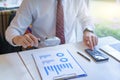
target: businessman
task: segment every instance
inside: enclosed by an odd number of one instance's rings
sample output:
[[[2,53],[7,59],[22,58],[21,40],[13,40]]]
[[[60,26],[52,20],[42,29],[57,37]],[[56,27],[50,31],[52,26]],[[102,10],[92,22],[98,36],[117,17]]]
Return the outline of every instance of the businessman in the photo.
[[[90,18],[88,10],[84,0],[23,0],[23,1],[20,7],[17,11],[15,18],[14,18],[9,26],[6,31],[6,38],[8,42],[14,46],[22,46],[25,48],[29,46],[33,46],[38,47],[38,45],[45,48],[46,44],[42,45],[42,43],[38,43],[38,39],[39,40],[42,42],[43,42],[47,39],[57,39],[53,37],[55,37],[59,38],[60,39],[60,44],[68,43],[72,43],[80,41],[82,39],[85,44],[91,49],[92,49],[97,45],[98,41],[97,37],[94,33],[94,25],[92,22],[91,18]],[[32,33],[24,34],[27,28],[31,23],[32,27],[32,29],[31,27]],[[53,41],[55,40],[51,40],[51,43],[55,42]],[[59,41],[58,39],[57,40]]]

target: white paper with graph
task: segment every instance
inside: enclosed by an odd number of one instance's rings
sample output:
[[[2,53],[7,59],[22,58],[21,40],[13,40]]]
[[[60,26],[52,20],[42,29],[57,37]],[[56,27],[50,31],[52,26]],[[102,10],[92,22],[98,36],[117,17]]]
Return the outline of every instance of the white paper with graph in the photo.
[[[33,57],[37,66],[38,70],[39,71],[42,78],[42,80],[60,80],[69,79],[76,78],[80,77],[87,76],[86,72],[83,69],[75,58],[74,59],[73,53],[69,52],[69,50],[64,49],[60,49],[56,51],[48,51],[38,52],[34,54],[33,53]]]

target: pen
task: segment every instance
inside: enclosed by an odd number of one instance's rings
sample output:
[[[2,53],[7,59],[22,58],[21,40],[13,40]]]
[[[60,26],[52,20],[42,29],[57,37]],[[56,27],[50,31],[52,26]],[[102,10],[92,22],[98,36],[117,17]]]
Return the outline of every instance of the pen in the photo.
[[[38,42],[41,43],[41,40],[38,39]]]
[[[39,39],[41,38],[38,38],[38,43],[39,43],[43,42]],[[44,41],[49,38],[46,37]]]
[[[76,52],[87,60],[90,61],[90,59],[79,52]]]

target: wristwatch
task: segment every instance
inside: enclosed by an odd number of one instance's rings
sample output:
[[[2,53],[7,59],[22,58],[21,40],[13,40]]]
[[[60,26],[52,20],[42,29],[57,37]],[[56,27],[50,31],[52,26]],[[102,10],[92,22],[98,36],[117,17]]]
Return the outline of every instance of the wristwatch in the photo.
[[[83,31],[85,32],[86,31],[93,33],[94,33],[93,29],[91,28],[87,28]]]

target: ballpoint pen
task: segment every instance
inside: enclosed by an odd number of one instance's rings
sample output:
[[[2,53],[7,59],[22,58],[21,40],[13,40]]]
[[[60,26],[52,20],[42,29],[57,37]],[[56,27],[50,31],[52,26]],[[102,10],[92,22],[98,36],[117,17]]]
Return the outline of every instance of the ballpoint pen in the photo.
[[[38,39],[38,42],[41,43],[41,40]]]
[[[81,53],[80,52],[76,52],[87,60],[90,61],[90,59]]]

